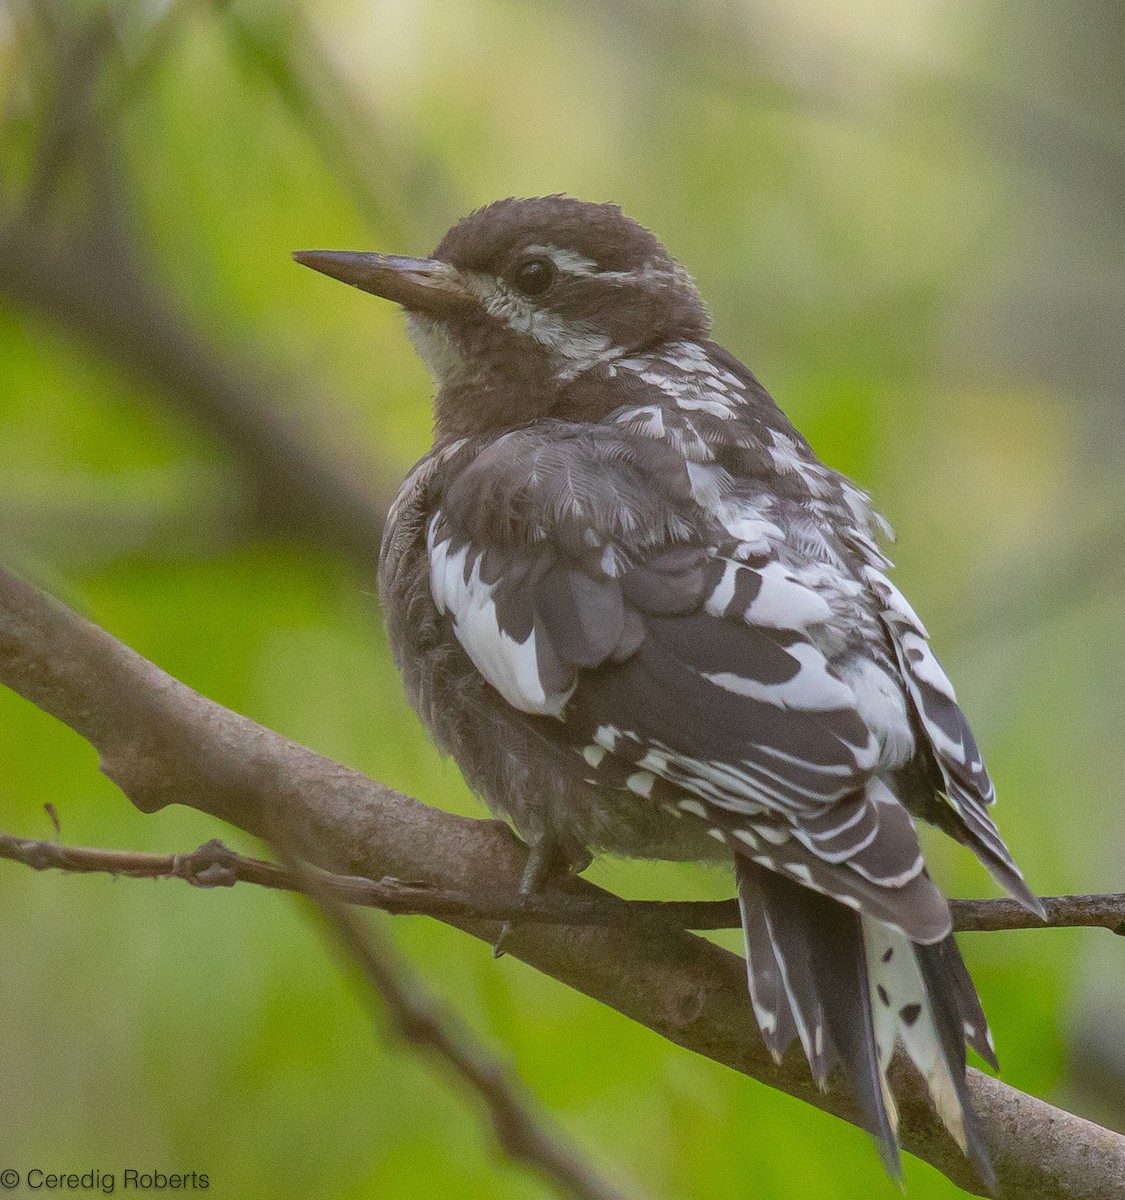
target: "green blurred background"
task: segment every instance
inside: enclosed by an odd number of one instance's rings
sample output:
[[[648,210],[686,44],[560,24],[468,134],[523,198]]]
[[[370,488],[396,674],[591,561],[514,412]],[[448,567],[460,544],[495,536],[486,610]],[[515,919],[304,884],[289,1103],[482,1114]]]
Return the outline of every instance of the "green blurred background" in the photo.
[[[559,191],[623,204],[689,266],[713,308],[717,337],[753,367],[826,460],[869,487],[899,533],[897,578],[923,616],[981,739],[1000,793],[999,822],[1033,886],[1045,893],[1121,890],[1125,615],[1123,388],[1125,381],[1125,17],[1117,0],[695,0],[367,0],[0,4],[0,555],[199,691],[395,787],[459,812],[480,813],[452,765],[438,760],[403,701],[372,598],[375,549],[347,552],[289,505],[253,451],[220,426],[182,369],[158,366],[173,333],[238,393],[261,396],[358,487],[384,498],[427,446],[429,384],[393,308],[291,265],[291,249],[317,246],[427,253],[455,217],[498,196]],[[384,1041],[302,905],[274,894],[32,873],[0,862],[0,1166],[207,1171],[216,1197],[540,1196],[541,1185],[496,1158],[472,1105],[415,1056]],[[684,1051],[454,931],[417,917],[384,921],[421,972],[521,1074],[606,1173],[653,1197],[896,1197],[866,1139],[854,1129]],[[1011,1084],[1125,1129],[1125,950],[1104,931],[974,934],[962,939]],[[0,690],[0,829],[50,838],[49,801],[69,843],[176,851],[217,835],[254,852],[250,840],[187,810],[141,816],[103,779],[86,744],[13,694]],[[591,877],[628,895],[721,896],[729,881],[699,868],[601,862]],[[930,838],[935,872],[954,895],[992,894],[967,854]],[[911,1200],[961,1194],[934,1170],[907,1160]]]

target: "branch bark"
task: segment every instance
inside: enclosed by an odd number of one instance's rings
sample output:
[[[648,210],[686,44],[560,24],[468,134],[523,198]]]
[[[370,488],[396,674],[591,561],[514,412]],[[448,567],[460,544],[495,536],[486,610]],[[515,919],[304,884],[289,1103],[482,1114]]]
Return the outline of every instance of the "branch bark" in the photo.
[[[329,871],[397,878],[471,895],[516,891],[525,850],[503,825],[443,813],[318,755],[197,694],[109,635],[9,573],[0,571],[0,680],[71,727],[97,748],[102,769],[143,812],[180,802],[266,839],[279,822],[302,844],[317,847],[317,865]],[[683,1046],[855,1123],[858,1115],[846,1096],[818,1093],[796,1052],[776,1067],[756,1036],[740,958],[688,933],[524,924],[515,928],[505,945],[509,953]],[[970,1086],[1004,1196],[1029,1200],[1118,1200],[1125,1192],[1125,1138],[970,1069]],[[905,1069],[897,1072],[904,1146],[974,1195],[982,1192],[969,1167],[930,1110],[917,1077]],[[489,942],[496,938],[499,923],[450,914],[443,920]],[[601,891],[578,880],[574,895],[601,898]]]

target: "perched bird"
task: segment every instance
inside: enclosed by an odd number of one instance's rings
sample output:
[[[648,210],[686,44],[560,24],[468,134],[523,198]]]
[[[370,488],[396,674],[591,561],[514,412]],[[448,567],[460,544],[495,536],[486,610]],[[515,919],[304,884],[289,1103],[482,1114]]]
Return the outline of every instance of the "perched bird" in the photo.
[[[859,487],[821,462],[751,372],[708,336],[709,316],[690,276],[651,233],[612,205],[551,196],[497,201],[455,224],[428,260],[326,250],[295,253],[297,261],[406,308],[410,335],[436,381],[434,447],[411,471],[388,518],[380,559],[380,587],[392,649],[413,707],[492,809],[507,816],[531,848],[524,892],[588,864],[592,853],[733,863],[741,907],[751,1004],[766,1045],[776,1059],[798,1038],[817,1084],[842,1071],[891,1174],[899,1174],[896,1109],[885,1069],[899,1044],[924,1076],[939,1115],[987,1185],[994,1177],[965,1082],[966,1043],[995,1067],[993,1045],[978,998],[951,933],[950,908],[925,868],[913,819],[930,821],[970,848],[1014,898],[1041,913],[989,815],[995,793],[970,730],[915,612],[891,581],[877,535],[890,532]]]

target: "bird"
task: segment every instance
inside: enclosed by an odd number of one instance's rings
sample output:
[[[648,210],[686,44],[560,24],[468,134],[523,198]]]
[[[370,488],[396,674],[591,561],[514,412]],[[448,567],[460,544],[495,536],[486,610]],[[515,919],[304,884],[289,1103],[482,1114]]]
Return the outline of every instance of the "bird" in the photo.
[[[836,1078],[851,1092],[888,1173],[901,1180],[895,1100],[887,1069],[898,1046],[922,1075],[938,1115],[988,1188],[996,1179],[966,1082],[966,1047],[997,1068],[991,1033],[951,929],[950,907],[924,863],[915,822],[930,822],[970,849],[1015,900],[1043,916],[989,813],[996,795],[977,744],[920,619],[888,575],[890,529],[862,488],[821,461],[752,372],[710,337],[710,315],[691,276],[654,235],[615,205],[553,195],[498,200],[457,221],[428,259],[349,251],[295,251],[295,261],[404,308],[408,334],[434,380],[434,446],[409,473],[387,517],[379,559],[379,589],[390,645],[413,709],[491,810],[507,818],[530,849],[519,893],[525,897],[583,870],[595,855],[725,863],[733,869],[743,930],[750,1004],[764,1044],[777,1062],[796,1040],[820,1089]]]

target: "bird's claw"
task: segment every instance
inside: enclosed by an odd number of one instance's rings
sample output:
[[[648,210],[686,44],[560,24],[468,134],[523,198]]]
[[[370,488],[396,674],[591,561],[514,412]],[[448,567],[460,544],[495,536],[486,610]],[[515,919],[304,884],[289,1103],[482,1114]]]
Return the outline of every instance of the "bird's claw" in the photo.
[[[492,948],[493,957],[497,960],[503,957],[505,953],[505,943],[510,936],[513,928],[513,924],[509,919],[502,923],[501,928]]]

